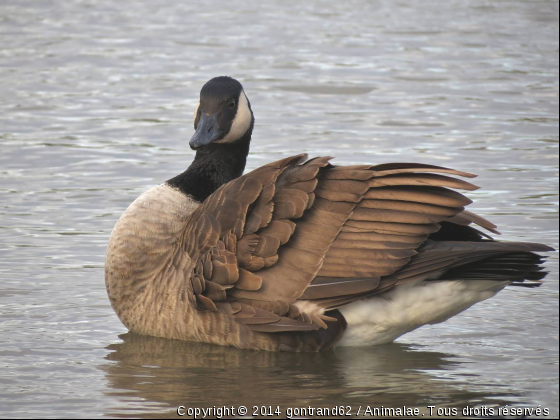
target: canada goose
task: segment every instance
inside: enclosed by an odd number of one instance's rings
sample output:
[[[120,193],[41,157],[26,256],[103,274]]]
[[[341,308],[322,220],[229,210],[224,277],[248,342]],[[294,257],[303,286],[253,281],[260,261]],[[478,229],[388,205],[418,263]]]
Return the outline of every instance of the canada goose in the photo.
[[[506,285],[535,286],[547,274],[540,270],[543,259],[535,253],[554,250],[541,244],[496,241],[472,225],[497,233],[494,224],[464,209],[472,201],[453,189],[476,190],[474,185],[450,176],[472,178],[476,175],[441,167],[412,163],[348,166],[332,166],[329,156],[309,159],[303,154],[276,161],[243,175],[254,123],[252,108],[240,82],[228,77],[217,77],[204,84],[194,118],[195,133],[189,143],[197,155],[187,171],[148,191],[135,200],[117,222],[109,242],[105,271],[106,285],[111,304],[124,325],[134,333],[262,350],[317,351],[338,345],[361,346],[387,343],[421,326],[442,322],[502,290]]]

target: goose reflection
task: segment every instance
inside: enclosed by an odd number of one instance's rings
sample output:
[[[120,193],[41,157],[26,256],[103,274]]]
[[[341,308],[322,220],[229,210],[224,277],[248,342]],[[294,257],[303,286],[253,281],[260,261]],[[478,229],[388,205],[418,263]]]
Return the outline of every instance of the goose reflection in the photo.
[[[108,346],[107,363],[100,367],[106,372],[109,394],[118,398],[118,406],[108,409],[107,415],[122,417],[151,417],[156,413],[176,416],[176,407],[248,406],[280,406],[283,411],[288,407],[317,407],[352,406],[356,410],[358,406],[419,407],[424,413],[429,405],[463,408],[467,405],[506,405],[502,398],[512,396],[497,388],[493,393],[487,388],[477,387],[475,378],[468,384],[452,377],[453,369],[461,364],[450,354],[420,350],[416,347],[396,343],[368,348],[340,348],[324,353],[287,353],[242,351],[232,348],[150,337],[129,333],[119,336],[122,342]]]

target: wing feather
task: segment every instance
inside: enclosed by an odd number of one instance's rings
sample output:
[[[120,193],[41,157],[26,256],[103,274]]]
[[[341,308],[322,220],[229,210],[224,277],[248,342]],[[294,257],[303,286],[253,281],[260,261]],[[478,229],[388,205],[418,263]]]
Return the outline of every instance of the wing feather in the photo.
[[[495,249],[477,248],[448,249],[451,245],[435,247],[429,237],[440,230],[442,223],[461,227],[476,224],[495,233],[496,225],[464,209],[471,201],[453,189],[474,190],[478,187],[452,176],[472,178],[473,174],[430,165],[410,164],[362,165],[342,167],[331,166],[328,157],[306,160],[306,155],[299,155],[266,165],[228,184],[209,197],[189,219],[183,239],[183,248],[197,264],[191,275],[191,284],[200,310],[219,311],[255,332],[276,333],[314,330],[327,327],[337,320],[322,313],[375,294],[381,293],[401,283],[415,279],[428,279],[445,270],[475,261],[482,255],[497,255],[504,252]],[[503,266],[496,266],[494,277],[504,273]],[[468,276],[478,276],[477,270],[470,270]],[[299,302],[314,302],[311,306]]]

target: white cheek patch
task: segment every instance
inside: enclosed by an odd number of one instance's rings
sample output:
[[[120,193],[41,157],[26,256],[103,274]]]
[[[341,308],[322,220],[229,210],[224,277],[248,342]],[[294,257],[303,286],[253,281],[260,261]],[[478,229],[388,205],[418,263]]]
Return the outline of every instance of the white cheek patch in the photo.
[[[232,123],[231,128],[227,135],[224,138],[214,143],[228,143],[237,140],[243,136],[247,131],[251,125],[252,117],[251,111],[249,107],[248,101],[244,91],[242,91],[239,98],[238,103],[238,107],[236,115]]]
[[[198,111],[200,107],[200,102],[199,102],[194,112],[193,121],[193,123],[196,123],[196,116],[197,118]]]

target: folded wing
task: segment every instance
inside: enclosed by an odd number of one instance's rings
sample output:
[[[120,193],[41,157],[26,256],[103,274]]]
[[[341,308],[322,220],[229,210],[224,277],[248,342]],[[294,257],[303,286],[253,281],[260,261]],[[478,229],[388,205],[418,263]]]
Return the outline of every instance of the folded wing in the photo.
[[[441,230],[451,231],[453,227],[481,238],[473,223],[493,231],[496,227],[484,219],[464,210],[471,201],[453,189],[473,190],[478,187],[449,175],[471,178],[475,175],[436,166],[416,164],[399,164],[336,167],[328,163],[330,158],[318,158],[305,161],[306,155],[299,155],[266,165],[220,188],[201,205],[189,219],[183,237],[182,252],[186,252],[197,263],[189,278],[199,310],[225,313],[254,331],[265,332],[308,331],[327,326],[334,319],[323,312],[388,289],[403,281],[402,271],[413,261],[429,237]]]

